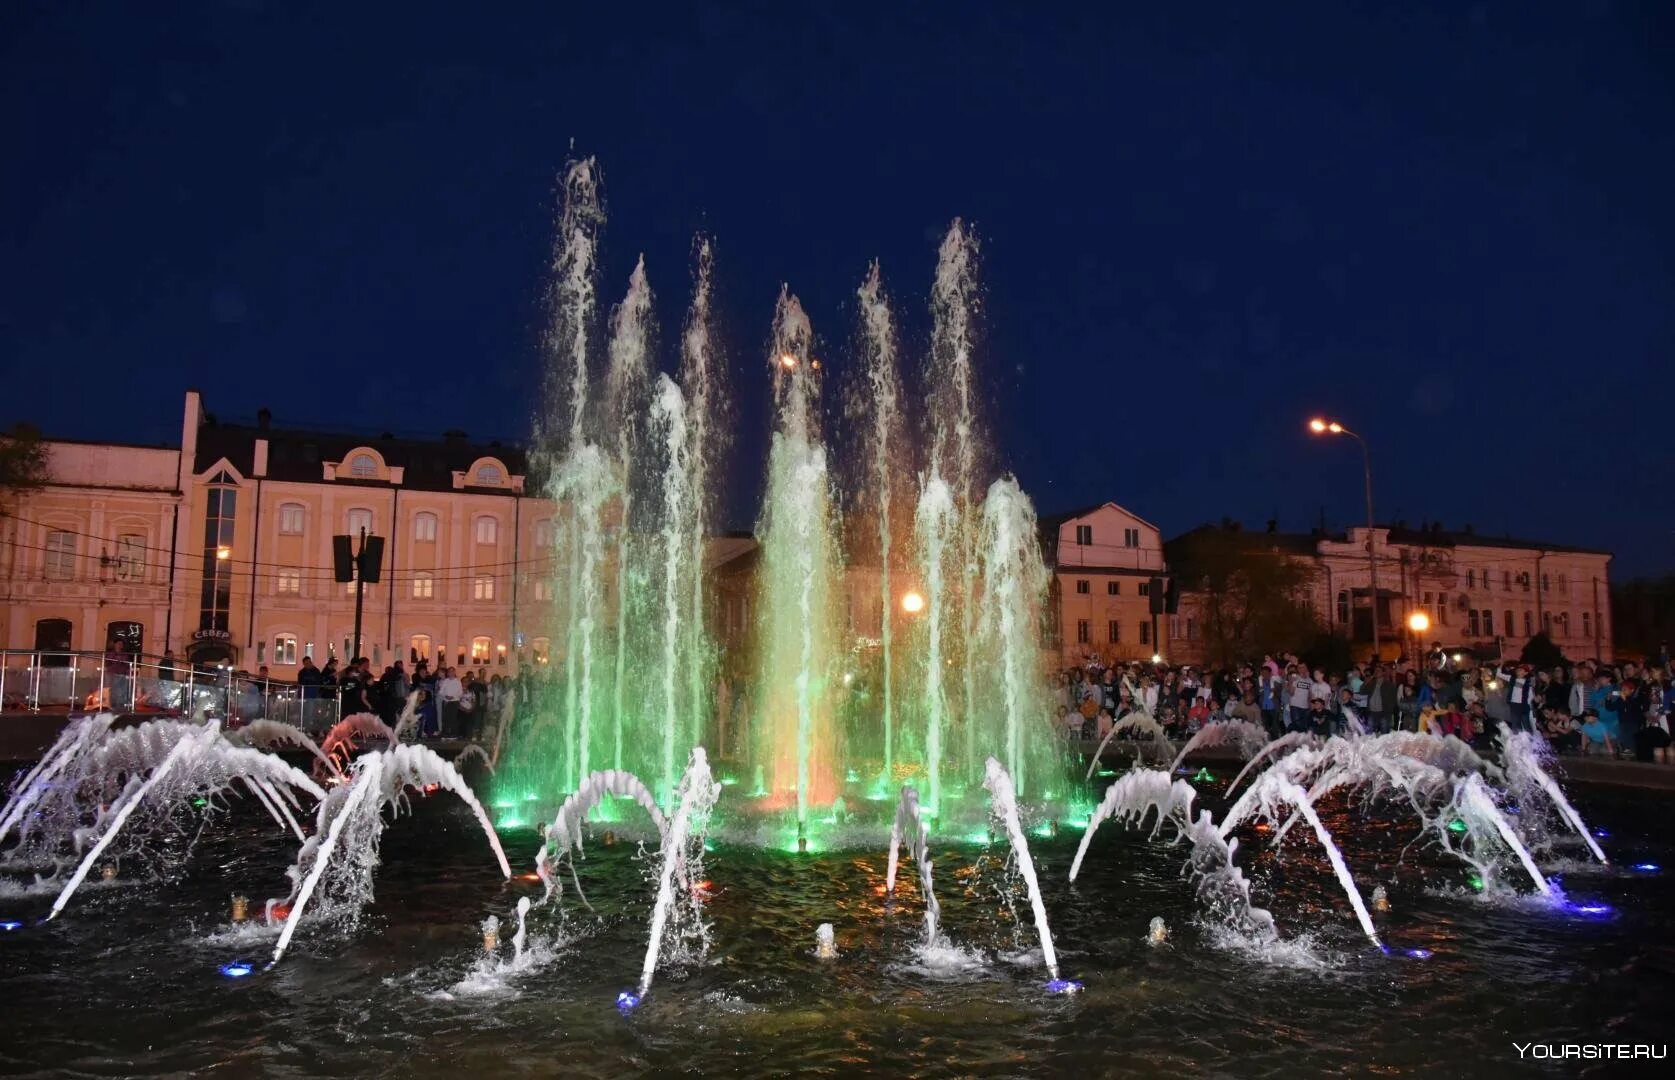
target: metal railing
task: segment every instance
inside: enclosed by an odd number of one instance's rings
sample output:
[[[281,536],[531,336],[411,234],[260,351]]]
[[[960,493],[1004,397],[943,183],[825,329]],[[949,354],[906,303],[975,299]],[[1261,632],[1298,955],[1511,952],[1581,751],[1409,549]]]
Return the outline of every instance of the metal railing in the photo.
[[[261,718],[282,721],[316,733],[327,731],[339,718],[340,705],[336,686],[309,687],[223,668],[203,669],[153,656],[122,656],[83,652],[0,650],[0,712],[66,711],[70,714],[106,711],[217,719],[230,728]]]

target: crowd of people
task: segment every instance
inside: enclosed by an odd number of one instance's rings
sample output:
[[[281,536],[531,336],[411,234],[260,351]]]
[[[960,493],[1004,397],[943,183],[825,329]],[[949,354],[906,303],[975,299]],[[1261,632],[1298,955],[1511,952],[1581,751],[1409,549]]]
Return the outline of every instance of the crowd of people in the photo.
[[[1568,662],[1541,669],[1530,663],[1485,662],[1435,647],[1419,659],[1352,664],[1347,670],[1329,672],[1288,653],[1230,667],[1199,668],[1137,661],[1110,667],[1095,659],[1061,672],[1057,685],[1067,738],[1102,739],[1126,717],[1141,715],[1158,724],[1173,739],[1189,738],[1207,723],[1236,718],[1264,727],[1273,738],[1290,731],[1340,735],[1358,728],[1374,734],[1402,730],[1456,736],[1469,743],[1490,745],[1501,725],[1543,735],[1557,752],[1674,763],[1669,715],[1675,701],[1667,646],[1645,663]]]
[[[440,665],[433,669],[425,658],[418,660],[410,674],[399,659],[374,677],[369,660],[357,656],[341,667],[334,657],[318,668],[311,657],[303,657],[296,680],[304,703],[337,697],[339,717],[371,712],[393,727],[412,692],[419,691],[418,713],[420,738],[475,739],[500,716],[509,698],[516,692],[512,677]]]

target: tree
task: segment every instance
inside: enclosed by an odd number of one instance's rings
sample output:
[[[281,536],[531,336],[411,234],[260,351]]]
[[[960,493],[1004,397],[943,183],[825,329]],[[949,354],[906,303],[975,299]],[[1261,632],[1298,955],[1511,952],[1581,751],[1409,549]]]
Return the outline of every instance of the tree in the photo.
[[[29,425],[20,423],[5,432],[0,432],[0,508],[12,495],[37,489],[45,482],[47,453],[38,430]]]
[[[1197,595],[1207,662],[1226,666],[1270,652],[1299,651],[1324,631],[1308,600],[1315,580],[1315,569],[1300,560],[1263,548],[1260,537],[1229,528],[1205,528],[1189,534],[1172,544],[1168,557],[1182,588]]]
[[[1530,638],[1521,651],[1520,662],[1541,670],[1550,670],[1565,663],[1565,658],[1561,649],[1553,642],[1548,634],[1544,632],[1537,634]]]

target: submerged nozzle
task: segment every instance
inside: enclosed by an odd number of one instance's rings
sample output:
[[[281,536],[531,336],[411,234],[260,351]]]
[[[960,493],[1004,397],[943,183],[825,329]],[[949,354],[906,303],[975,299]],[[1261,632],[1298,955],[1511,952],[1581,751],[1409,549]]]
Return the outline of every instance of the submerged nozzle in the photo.
[[[497,916],[491,915],[484,920],[481,926],[484,952],[492,954],[497,951],[499,943],[499,935],[500,921]]]
[[[828,923],[818,925],[816,934],[817,940],[816,956],[821,959],[834,959],[837,954],[834,931],[832,924]]]
[[[237,924],[246,921],[248,914],[248,898],[241,895],[233,895],[231,899],[231,920]]]
[[[1390,904],[1386,890],[1382,884],[1374,888],[1371,899],[1372,909],[1377,912],[1384,913],[1390,911]]]
[[[1153,917],[1150,921],[1147,938],[1148,943],[1153,946],[1159,946],[1167,943],[1169,934],[1168,929],[1162,917]]]

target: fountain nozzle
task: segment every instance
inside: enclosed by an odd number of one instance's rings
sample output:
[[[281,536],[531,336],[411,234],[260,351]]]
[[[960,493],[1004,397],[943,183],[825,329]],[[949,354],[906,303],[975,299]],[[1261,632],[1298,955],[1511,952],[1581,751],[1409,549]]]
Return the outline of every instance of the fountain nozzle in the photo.
[[[241,895],[233,895],[231,899],[231,918],[234,923],[241,923],[247,920],[248,913],[248,898]]]
[[[1159,946],[1167,943],[1169,932],[1164,920],[1160,917],[1153,917],[1150,922],[1147,937],[1148,943],[1153,946]]]
[[[491,915],[484,920],[481,926],[484,952],[492,954],[497,951],[499,942],[499,932],[500,922],[497,916]]]
[[[1373,890],[1371,901],[1373,910],[1382,913],[1388,912],[1390,908],[1390,903],[1384,886],[1380,885]]]
[[[817,941],[816,956],[821,959],[834,959],[837,954],[833,926],[829,923],[822,923],[817,928]]]
[[[1057,819],[1050,819],[1048,825],[1049,832],[1050,836],[1056,838],[1059,834],[1060,827]]]
[[[102,869],[101,873],[102,879],[107,882],[114,881],[117,876],[117,867],[113,864],[106,864]]]
[[[616,835],[613,830],[606,830],[603,834],[602,839],[604,846],[614,846],[617,840]]]

